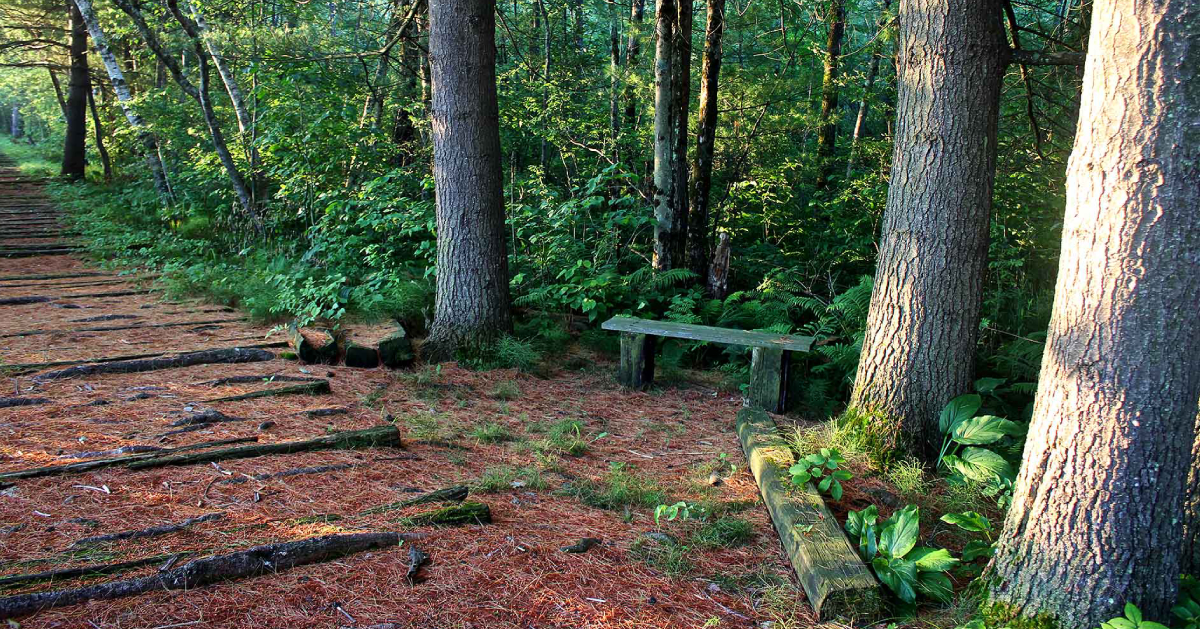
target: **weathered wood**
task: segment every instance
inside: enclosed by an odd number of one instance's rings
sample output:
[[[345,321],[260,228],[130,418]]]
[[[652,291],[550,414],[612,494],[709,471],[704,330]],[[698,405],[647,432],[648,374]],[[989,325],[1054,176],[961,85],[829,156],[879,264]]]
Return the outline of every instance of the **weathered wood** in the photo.
[[[196,383],[196,387],[205,385],[214,387],[235,384],[286,382],[319,382],[324,380],[316,377],[302,376],[294,376],[278,374],[266,374],[262,375],[246,375],[234,376]]]
[[[65,273],[51,274],[29,275],[16,275],[0,276],[0,282],[35,280],[46,280],[57,279],[106,276],[115,277],[111,273],[95,272],[80,272],[76,273]]]
[[[464,502],[459,504],[448,506],[432,511],[400,519],[399,521],[409,526],[445,526],[471,524],[483,524],[492,522],[490,509],[487,504],[475,502]]]
[[[136,530],[132,530],[84,538],[71,543],[70,548],[106,543],[166,535],[180,531],[197,524],[218,520],[224,517],[225,513],[211,513],[205,515],[187,519],[177,523],[152,527]]]
[[[809,351],[814,339],[809,337],[739,330],[673,322],[653,321],[624,316],[616,316],[602,324],[602,329],[614,331],[743,346],[775,348],[784,350],[805,352]]]
[[[353,341],[347,341],[345,344],[344,364],[348,367],[369,369],[378,367],[380,363],[380,354],[377,348],[360,344]]]
[[[785,482],[786,470],[794,461],[791,450],[778,434],[776,426],[769,416],[757,409],[743,409],[737,415],[736,430],[750,467],[787,555],[811,604],[819,617],[843,616],[874,617],[881,608],[882,601],[876,579],[845,536],[839,523],[826,506],[820,494],[811,485],[801,489],[790,488],[790,481]]]
[[[643,389],[653,383],[655,365],[654,363],[656,343],[655,337],[643,334],[622,333],[620,337],[621,353],[618,380],[621,385],[636,389]]]
[[[315,395],[332,393],[328,380],[319,380],[314,382],[247,393],[204,400],[205,403],[210,403],[238,401],[268,397],[291,395]]]
[[[774,413],[782,413],[786,407],[786,397],[788,382],[788,373],[791,352],[773,348],[753,347],[752,351],[751,378],[746,400],[748,406]]]
[[[18,305],[42,303],[57,301],[61,300],[95,298],[118,297],[123,296],[142,295],[151,293],[152,291],[143,289],[139,290],[117,291],[80,294],[61,295],[55,296],[24,296],[4,299],[0,301],[0,305]]]
[[[193,560],[177,568],[146,577],[126,580],[73,589],[17,595],[0,599],[0,620],[22,616],[53,608],[73,605],[92,600],[108,600],[141,594],[152,591],[190,589],[228,580],[251,577],[288,570],[298,566],[328,561],[367,550],[395,546],[410,536],[401,533],[385,532],[331,535],[303,540],[263,545],[234,553]]]
[[[27,249],[18,249],[0,248],[0,257],[9,258],[20,258],[44,256],[68,255],[78,250],[77,248],[69,247],[63,248]]]
[[[27,469],[4,473],[0,473],[0,480],[14,480],[58,475],[77,474],[104,468],[125,465],[133,462],[197,449],[257,441],[257,437],[238,438],[197,444],[153,452],[123,456],[66,464]]]
[[[412,364],[415,358],[411,340],[407,336],[406,331],[402,326],[398,326],[397,330],[379,340],[377,345],[381,362],[389,368],[400,368]]]
[[[17,397],[10,398],[0,398],[0,408],[7,408],[27,406],[40,405],[50,403],[50,400],[45,398]]]
[[[171,355],[164,352],[151,352],[153,353],[136,354],[97,358],[54,361],[34,363],[0,364],[0,373],[11,375],[19,375],[40,369],[64,366],[106,363],[153,358]],[[241,349],[271,349],[289,346],[286,342],[272,342],[240,346]],[[234,349],[232,348],[212,348],[216,349]],[[197,350],[199,351],[213,351],[211,350]]]
[[[213,320],[206,320],[152,324],[137,324],[106,326],[98,326],[68,329],[38,329],[0,335],[0,338],[12,338],[61,333],[102,332],[131,330],[136,329],[148,329],[233,323],[239,322],[241,319],[215,319]],[[74,296],[64,296],[68,299]]]
[[[338,350],[337,338],[328,330],[320,330],[324,338],[319,346],[310,341],[293,322],[289,327],[289,340],[299,359],[303,362],[313,364],[336,364]]]
[[[355,431],[339,432],[308,440],[253,445],[180,455],[158,456],[132,461],[125,466],[134,470],[170,466],[187,465],[282,454],[289,454],[319,450],[338,450],[380,447],[402,448],[399,432],[392,425]]]
[[[468,496],[469,488],[465,486],[456,486],[437,490],[412,498],[376,506],[363,511],[358,515],[370,515],[387,512],[424,504],[429,504],[437,502],[454,502],[461,503]]]
[[[150,358],[142,360],[131,360],[79,365],[35,376],[34,380],[40,381],[115,373],[129,373],[188,367],[205,364],[230,364],[268,361],[276,358],[273,353],[262,349],[230,348],[193,352],[166,357]]]
[[[46,296],[23,296],[19,297],[13,297],[0,299],[0,306],[33,304],[38,303],[44,303],[52,301],[54,298]]]
[[[0,588],[11,589],[47,581],[56,581],[114,574],[149,565],[160,564],[192,553],[179,553],[153,556],[129,561],[107,564],[93,565],[40,572],[36,573],[12,575],[0,578]]]

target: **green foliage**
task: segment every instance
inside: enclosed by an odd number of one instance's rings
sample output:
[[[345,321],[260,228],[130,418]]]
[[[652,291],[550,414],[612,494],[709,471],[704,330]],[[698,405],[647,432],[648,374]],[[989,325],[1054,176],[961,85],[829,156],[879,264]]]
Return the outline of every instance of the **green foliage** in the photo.
[[[1171,610],[1177,621],[1174,626],[1178,629],[1197,629],[1200,625],[1200,581],[1190,575],[1182,575],[1177,603]]]
[[[979,533],[983,535],[984,540],[972,540],[963,548],[962,560],[968,562],[980,557],[991,557],[995,551],[993,543],[993,529],[990,520],[985,516],[973,511],[969,511],[961,513],[947,513],[940,518],[942,521],[969,532]]]
[[[859,540],[859,553],[872,567],[877,577],[902,601],[909,604],[915,603],[918,592],[939,601],[948,601],[953,594],[952,585],[945,573],[959,564],[959,560],[955,558],[945,549],[917,546],[919,535],[919,508],[912,504],[898,511],[886,520],[880,522],[877,508],[873,505],[863,510],[849,512],[845,528],[852,538]]]
[[[1004,457],[992,450],[977,446],[994,445],[1007,438],[1024,436],[1024,427],[1016,423],[991,415],[974,416],[982,405],[982,400],[979,394],[966,394],[951,400],[943,410],[939,418],[939,428],[945,437],[937,461],[937,467],[943,467],[962,478],[984,483],[996,479],[1012,480],[1014,474],[1013,467]]]
[[[836,448],[821,448],[818,452],[809,454],[790,467],[788,471],[791,476],[791,483],[796,486],[803,486],[810,482],[814,482],[818,490],[829,494],[835,501],[841,499],[843,492],[841,481],[850,480],[853,475],[847,470],[839,468],[841,464],[845,463],[845,459]]]
[[[753,538],[754,530],[750,523],[742,519],[734,517],[721,517],[705,524],[692,535],[692,540],[698,547],[705,548],[735,547],[746,544]]]
[[[536,467],[528,466],[519,468],[505,465],[488,467],[472,487],[473,491],[484,493],[491,493],[512,490],[510,489],[540,490],[545,489],[547,485],[540,470]]]
[[[515,436],[505,427],[495,422],[487,421],[475,425],[466,435],[480,443],[494,444],[513,440]]]
[[[519,398],[521,394],[520,386],[515,381],[509,380],[505,380],[498,383],[491,394],[493,398],[505,401],[511,401]]]
[[[695,507],[683,501],[680,501],[673,504],[661,504],[657,505],[654,511],[654,516],[655,524],[659,526],[661,517],[666,516],[668,521],[675,521],[676,519],[685,520],[692,517],[692,511]]]
[[[1100,629],[1168,629],[1165,625],[1143,619],[1142,614],[1138,607],[1132,603],[1126,603],[1124,607],[1124,616],[1115,618],[1101,624]]]
[[[652,508],[667,502],[666,492],[653,481],[636,474],[635,468],[626,464],[613,462],[603,477],[598,481],[586,479],[571,482],[564,490],[565,494],[576,498],[586,505],[602,509],[615,510],[634,508]]]

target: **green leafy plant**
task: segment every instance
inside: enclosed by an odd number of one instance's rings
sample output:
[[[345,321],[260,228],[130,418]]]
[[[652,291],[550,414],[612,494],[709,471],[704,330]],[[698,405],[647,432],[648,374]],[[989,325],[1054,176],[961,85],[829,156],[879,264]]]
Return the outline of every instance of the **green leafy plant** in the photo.
[[[1189,575],[1184,575],[1181,579],[1179,595],[1177,603],[1171,610],[1173,614],[1179,621],[1176,625],[1177,629],[1200,629],[1200,581]]]
[[[977,394],[968,394],[952,399],[940,413],[939,428],[944,437],[937,461],[937,466],[970,480],[986,482],[994,478],[1012,479],[1013,475],[1012,466],[1004,457],[992,450],[981,446],[996,444],[1007,436],[1019,437],[1024,434],[1023,427],[1017,423],[991,415],[975,415],[982,405],[982,398]]]
[[[1141,612],[1135,604],[1131,603],[1126,603],[1124,610],[1124,616],[1115,618],[1101,624],[1101,629],[1167,629],[1166,625],[1150,621],[1144,620]]]
[[[682,520],[690,518],[693,507],[682,501],[670,505],[664,504],[660,504],[655,508],[654,517],[656,525],[660,525],[660,518],[666,516],[668,521],[675,521],[677,518]]]
[[[946,550],[917,545],[919,534],[919,508],[915,505],[908,505],[880,523],[878,509],[873,505],[861,511],[849,513],[845,529],[854,538],[859,539],[859,550],[864,560],[870,563],[877,576],[902,602],[914,604],[919,593],[942,602],[949,601],[953,593],[951,583],[946,573],[961,562]]]
[[[792,484],[796,486],[802,486],[810,482],[815,482],[819,491],[827,493],[835,500],[840,500],[843,494],[843,488],[840,481],[850,480],[853,476],[848,470],[840,469],[845,460],[837,449],[829,448],[821,448],[817,453],[809,454],[788,469]]]
[[[961,513],[946,513],[940,519],[944,522],[954,525],[966,531],[980,533],[984,536],[985,540],[972,540],[963,548],[962,561],[972,561],[979,557],[990,557],[994,554],[993,535],[993,525],[987,517],[973,511],[968,511]]]

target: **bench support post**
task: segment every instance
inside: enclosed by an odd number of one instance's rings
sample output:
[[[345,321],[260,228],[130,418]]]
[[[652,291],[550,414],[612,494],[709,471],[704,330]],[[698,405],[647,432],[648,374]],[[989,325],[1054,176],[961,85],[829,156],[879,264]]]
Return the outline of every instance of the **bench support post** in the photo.
[[[647,387],[653,382],[655,346],[656,337],[650,335],[631,333],[620,333],[621,354],[618,378],[621,385],[636,389],[642,389]]]
[[[791,352],[780,349],[755,347],[752,350],[751,381],[746,401],[747,406],[774,413],[781,413],[785,411],[789,368]]]

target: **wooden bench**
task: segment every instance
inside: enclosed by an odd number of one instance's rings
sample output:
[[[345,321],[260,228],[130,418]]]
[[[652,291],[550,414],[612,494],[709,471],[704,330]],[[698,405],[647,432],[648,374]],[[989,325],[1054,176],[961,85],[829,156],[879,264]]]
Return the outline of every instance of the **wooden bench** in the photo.
[[[752,348],[751,380],[747,400],[749,406],[772,412],[782,412],[785,406],[791,352],[809,352],[814,339],[810,337],[738,330],[691,324],[648,320],[625,316],[616,316],[602,324],[603,329],[621,332],[621,355],[618,379],[624,386],[641,389],[652,384],[657,337],[711,342]]]

